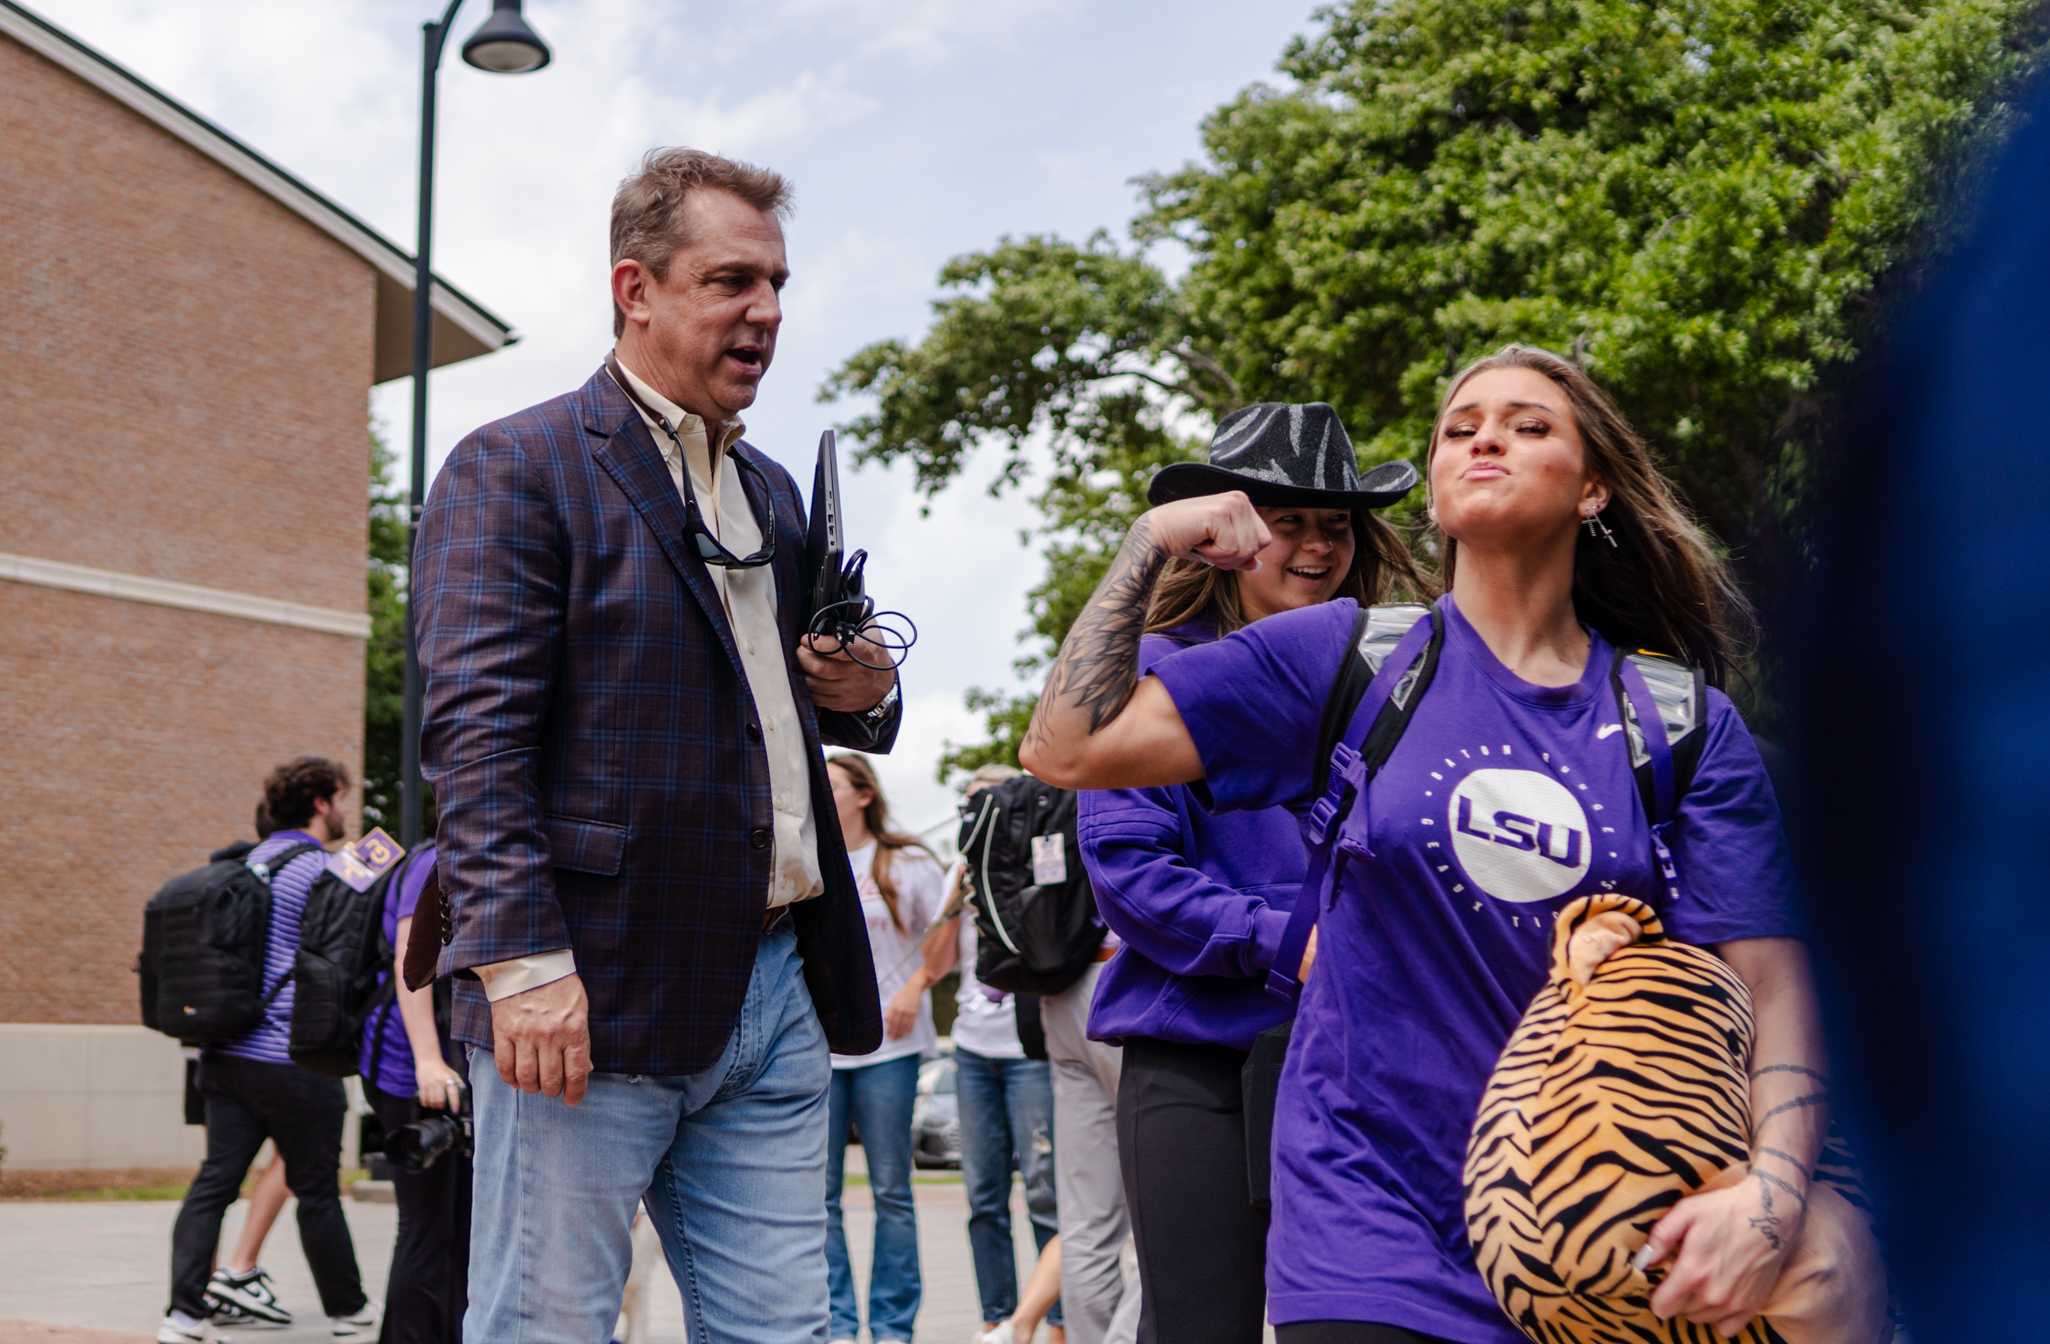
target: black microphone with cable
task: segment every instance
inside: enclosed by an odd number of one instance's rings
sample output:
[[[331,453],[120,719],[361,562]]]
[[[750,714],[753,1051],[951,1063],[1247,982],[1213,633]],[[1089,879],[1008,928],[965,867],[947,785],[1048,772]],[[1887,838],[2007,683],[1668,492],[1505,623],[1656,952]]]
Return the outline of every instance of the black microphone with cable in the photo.
[[[835,638],[852,661],[874,670],[898,669],[918,639],[916,625],[905,613],[889,610],[879,612],[865,590],[865,549],[846,554],[835,432],[829,429],[821,434],[811,502],[808,548],[818,563],[807,630],[809,636]],[[883,662],[873,662],[860,651],[858,642],[864,640],[880,651]]]

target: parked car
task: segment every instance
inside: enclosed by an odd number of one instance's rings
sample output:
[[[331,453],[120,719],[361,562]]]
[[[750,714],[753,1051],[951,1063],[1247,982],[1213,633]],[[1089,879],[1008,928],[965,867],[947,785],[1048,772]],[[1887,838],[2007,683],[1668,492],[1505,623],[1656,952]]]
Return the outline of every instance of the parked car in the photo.
[[[956,1065],[950,1053],[923,1063],[920,1069],[912,1120],[912,1154],[916,1168],[960,1168],[962,1155],[961,1132],[958,1109]]]

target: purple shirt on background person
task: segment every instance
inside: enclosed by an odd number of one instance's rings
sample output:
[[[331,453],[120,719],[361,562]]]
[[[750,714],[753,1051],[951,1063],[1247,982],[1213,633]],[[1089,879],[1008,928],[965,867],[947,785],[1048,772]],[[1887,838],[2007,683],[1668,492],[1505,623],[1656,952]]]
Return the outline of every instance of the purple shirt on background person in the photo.
[[[402,1098],[413,1097],[416,1092],[414,1059],[395,995],[367,1023],[359,1068],[364,1078],[388,1095]],[[405,856],[401,871],[388,886],[382,925],[386,943],[396,951],[397,924],[414,915],[435,864],[435,847],[431,840]],[[390,977],[389,965],[379,983]]]
[[[1447,629],[1441,664],[1406,733],[1340,831],[1345,860],[1338,894],[1319,919],[1317,960],[1303,994],[1275,1118],[1274,1215],[1267,1256],[1271,1319],[1278,1324],[1329,1318],[1396,1325],[1468,1344],[1522,1344],[1477,1272],[1464,1225],[1463,1154],[1476,1109],[1499,1052],[1544,978],[1554,913],[1577,896],[1615,889],[1657,906],[1673,938],[1700,945],[1796,932],[1794,881],[1776,803],[1757,749],[1729,700],[1710,689],[1701,762],[1668,835],[1680,878],[1677,900],[1660,880],[1610,682],[1613,649],[1592,631],[1587,669],[1576,684],[1544,688],[1519,679],[1496,658],[1446,596],[1438,603]],[[1175,653],[1153,667],[1188,725],[1217,811],[1306,804],[1323,709],[1348,644],[1357,604],[1346,599],[1272,617],[1216,643]]]
[[[1293,1006],[1267,990],[1264,978],[1278,948],[1307,862],[1299,821],[1284,807],[1216,814],[1203,807],[1194,788],[1182,787],[1082,791],[1078,795],[1078,834],[1102,919],[1130,948],[1106,963],[1097,985],[1087,1030],[1096,1039],[1119,1043],[1128,1036],[1248,1050],[1258,1033],[1291,1017]],[[1142,673],[1183,648],[1215,640],[1214,627],[1194,621],[1141,640],[1139,666]]]
[[[295,846],[313,845],[317,848],[294,859],[273,874],[270,886],[271,910],[262,983],[268,998],[262,1021],[246,1035],[224,1046],[208,1047],[219,1053],[271,1063],[290,1064],[289,1044],[294,987],[288,977],[294,968],[304,905],[313,885],[323,871],[329,855],[315,837],[301,829],[281,829],[262,839],[243,861],[265,863]]]

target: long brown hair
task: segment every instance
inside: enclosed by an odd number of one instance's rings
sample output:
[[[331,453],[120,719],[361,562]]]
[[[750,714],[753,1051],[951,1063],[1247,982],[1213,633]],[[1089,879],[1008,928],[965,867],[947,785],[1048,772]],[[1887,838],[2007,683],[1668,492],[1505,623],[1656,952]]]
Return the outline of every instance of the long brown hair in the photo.
[[[891,829],[887,803],[872,765],[861,755],[842,752],[827,759],[827,766],[842,769],[859,789],[870,792],[870,801],[862,808],[864,822],[874,837],[878,849],[871,867],[871,874],[888,910],[893,925],[900,934],[907,931],[901,915],[897,889],[890,873],[896,851],[911,849],[923,851],[937,863],[937,858],[917,837]]]
[[[1654,464],[1646,444],[1606,394],[1578,365],[1550,351],[1513,343],[1463,369],[1448,385],[1432,427],[1426,466],[1438,447],[1439,426],[1459,389],[1478,373],[1501,368],[1527,368],[1552,380],[1566,396],[1587,455],[1589,470],[1608,486],[1611,498],[1599,517],[1614,534],[1615,547],[1583,533],[1576,548],[1572,594],[1576,614],[1618,648],[1660,651],[1696,664],[1712,684],[1725,685],[1748,650],[1756,628],[1753,612],[1723,555]],[[1456,570],[1457,542],[1440,531],[1442,575],[1449,590]]]
[[[1166,563],[1148,604],[1145,632],[1157,633],[1197,620],[1208,620],[1220,638],[1246,625],[1236,572],[1223,571],[1200,561],[1176,558]],[[1333,598],[1351,597],[1365,607],[1399,593],[1424,599],[1434,595],[1434,584],[1416,562],[1399,532],[1370,510],[1353,510],[1354,557]]]

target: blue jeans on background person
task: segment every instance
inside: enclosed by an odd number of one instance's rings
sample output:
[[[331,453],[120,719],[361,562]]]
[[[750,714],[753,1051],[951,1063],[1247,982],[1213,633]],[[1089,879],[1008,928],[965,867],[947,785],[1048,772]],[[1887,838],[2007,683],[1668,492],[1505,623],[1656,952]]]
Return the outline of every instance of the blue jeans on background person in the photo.
[[[643,1198],[681,1292],[690,1338],[768,1344],[826,1340],[825,1216],[818,1197],[824,1166],[829,1055],[788,923],[763,937],[740,1013],[722,1057],[702,1073],[667,1077],[597,1073],[580,1105],[515,1089],[501,1080],[489,1051],[474,1050],[470,1072],[476,1113],[470,1301],[463,1338],[502,1344],[585,1344],[610,1338],[631,1263],[631,1221]]]
[[[1052,1092],[1049,1064],[1042,1060],[989,1058],[956,1045],[955,1053],[964,1181],[969,1208],[968,1233],[984,1325],[1007,1320],[1018,1308],[1018,1282],[1010,1210],[1013,1169],[1020,1174],[1037,1253],[1057,1234],[1053,1157]],[[1050,1325],[1062,1323],[1058,1304],[1047,1318]]]
[[[909,1341],[923,1295],[912,1187],[911,1132],[920,1058],[909,1055],[877,1064],[833,1070],[829,1093],[826,1171],[826,1257],[830,1310],[830,1339],[858,1338],[861,1323],[856,1289],[844,1233],[841,1197],[850,1116],[858,1129],[866,1163],[875,1216],[868,1319],[872,1341]]]

